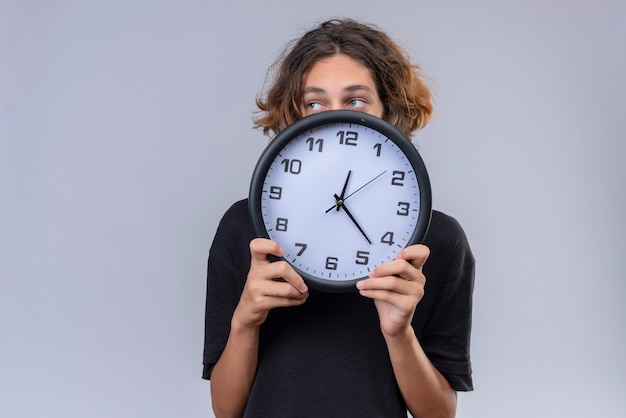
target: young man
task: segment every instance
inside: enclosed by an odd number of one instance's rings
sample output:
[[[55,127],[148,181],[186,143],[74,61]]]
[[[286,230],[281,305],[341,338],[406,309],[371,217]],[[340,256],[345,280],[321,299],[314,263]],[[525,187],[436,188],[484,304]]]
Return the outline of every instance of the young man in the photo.
[[[284,417],[406,417],[407,410],[415,417],[454,417],[456,409],[456,391],[473,390],[469,350],[474,259],[463,231],[455,219],[435,210],[424,244],[407,247],[393,261],[376,267],[368,278],[359,282],[353,294],[333,294],[309,290],[302,278],[284,261],[269,262],[268,255],[282,256],[282,249],[273,241],[255,237],[247,209],[246,200],[235,203],[223,217],[209,254],[205,345],[203,378],[211,379],[211,392],[215,416]],[[256,101],[262,113],[255,123],[267,134],[276,134],[293,122],[312,113],[338,109],[360,110],[388,121],[408,137],[428,122],[432,113],[431,95],[421,72],[391,38],[377,28],[351,20],[331,20],[320,25],[292,44],[278,64],[276,76],[266,95]]]

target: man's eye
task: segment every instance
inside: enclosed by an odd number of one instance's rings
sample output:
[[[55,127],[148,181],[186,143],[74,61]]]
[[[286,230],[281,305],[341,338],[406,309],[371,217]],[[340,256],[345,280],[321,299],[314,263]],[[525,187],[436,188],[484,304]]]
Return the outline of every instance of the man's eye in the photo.
[[[361,107],[365,105],[365,103],[363,100],[359,99],[352,99],[347,103],[352,107]]]

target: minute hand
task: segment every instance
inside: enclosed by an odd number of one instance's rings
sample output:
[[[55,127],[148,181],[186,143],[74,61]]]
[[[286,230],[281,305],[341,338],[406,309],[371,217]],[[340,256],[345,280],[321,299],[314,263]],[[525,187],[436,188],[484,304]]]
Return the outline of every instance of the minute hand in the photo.
[[[344,201],[346,200],[362,189],[387,172],[387,169],[376,176],[360,187],[358,188],[350,194],[342,199],[340,200]],[[337,203],[330,208],[326,210],[326,214],[332,210],[337,207],[338,207],[338,203]]]

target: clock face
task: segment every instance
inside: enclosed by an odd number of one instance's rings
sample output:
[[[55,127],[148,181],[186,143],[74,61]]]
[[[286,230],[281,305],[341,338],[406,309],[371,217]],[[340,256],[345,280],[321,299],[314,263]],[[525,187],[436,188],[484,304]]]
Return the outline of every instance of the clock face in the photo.
[[[408,139],[393,127],[380,119],[360,112],[340,110],[323,112],[301,119],[280,133],[263,152],[255,169],[251,183],[249,201],[250,212],[257,234],[277,242],[285,251],[283,259],[290,263],[312,288],[329,291],[356,291],[355,282],[367,277],[375,266],[391,261],[404,247],[422,241],[430,222],[431,202],[430,186],[427,172],[418,152]]]

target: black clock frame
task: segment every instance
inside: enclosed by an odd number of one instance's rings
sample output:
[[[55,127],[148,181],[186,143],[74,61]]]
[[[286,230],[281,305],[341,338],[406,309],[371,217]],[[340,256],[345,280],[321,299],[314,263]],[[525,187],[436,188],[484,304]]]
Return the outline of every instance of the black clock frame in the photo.
[[[257,237],[269,238],[262,216],[262,196],[266,175],[272,162],[280,152],[289,142],[307,131],[333,123],[350,123],[368,127],[380,133],[393,142],[406,156],[415,171],[420,193],[420,206],[416,226],[407,246],[422,242],[427,232],[431,219],[432,199],[430,181],[426,167],[418,151],[408,138],[392,125],[381,119],[372,115],[361,112],[349,110],[330,110],[311,115],[298,120],[279,133],[268,145],[262,153],[254,169],[250,185],[248,203],[249,212]],[[310,287],[318,290],[330,292],[348,292],[356,290],[355,283],[367,277],[347,280],[328,280],[313,276],[292,265]]]

